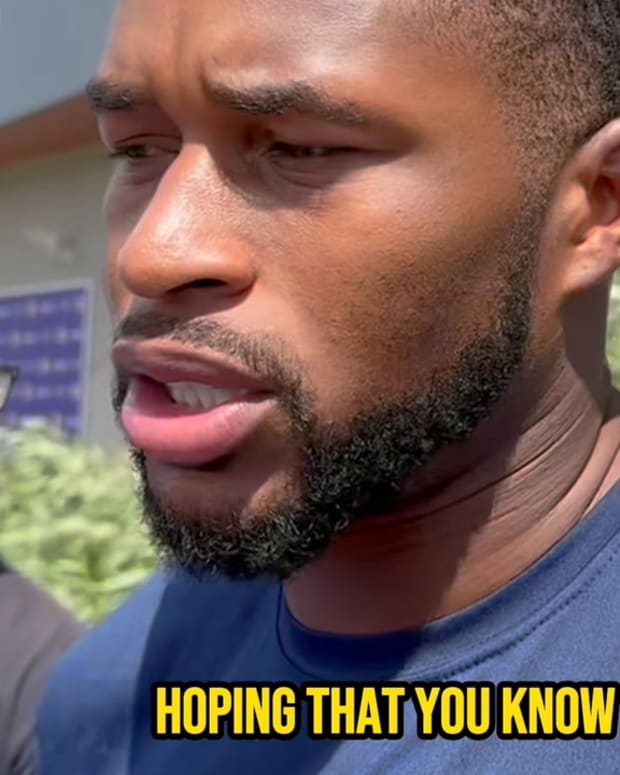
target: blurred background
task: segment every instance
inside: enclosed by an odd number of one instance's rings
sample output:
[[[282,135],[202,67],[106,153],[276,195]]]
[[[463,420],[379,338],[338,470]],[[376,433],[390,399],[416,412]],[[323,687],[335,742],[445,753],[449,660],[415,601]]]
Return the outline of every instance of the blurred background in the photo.
[[[53,0],[3,0],[0,16],[0,334],[0,406],[2,402],[3,373],[11,368],[16,377],[0,422],[0,555],[49,591],[89,624],[99,621],[153,570],[155,562],[138,517],[130,470],[110,408],[109,324],[100,279],[105,257],[105,240],[100,214],[109,163],[98,144],[96,128],[82,95],[84,84],[96,69],[113,11],[113,0]],[[609,359],[616,379],[620,385],[620,286],[614,290],[609,329]]]
[[[0,403],[3,367],[17,367],[18,375],[0,421],[0,556],[49,591],[87,623],[99,621],[154,569],[154,558],[140,524],[129,466],[110,408],[109,323],[100,281],[106,250],[100,210],[110,164],[98,142],[96,127],[82,95],[85,83],[96,70],[114,9],[114,0],[53,0],[3,0],[0,7]]]

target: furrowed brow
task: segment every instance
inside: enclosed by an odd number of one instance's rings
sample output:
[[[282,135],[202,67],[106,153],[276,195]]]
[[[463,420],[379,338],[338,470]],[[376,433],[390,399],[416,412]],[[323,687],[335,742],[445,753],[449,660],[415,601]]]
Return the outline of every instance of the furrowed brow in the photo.
[[[321,90],[303,80],[280,84],[268,84],[245,88],[234,87],[220,82],[208,82],[205,95],[213,104],[242,113],[265,117],[292,114],[311,117],[337,124],[362,127],[378,124],[392,124],[392,119],[376,111],[348,100],[334,99]],[[139,85],[102,78],[94,78],[89,81],[85,91],[91,110],[96,114],[128,110],[144,104],[152,104],[153,100]]]

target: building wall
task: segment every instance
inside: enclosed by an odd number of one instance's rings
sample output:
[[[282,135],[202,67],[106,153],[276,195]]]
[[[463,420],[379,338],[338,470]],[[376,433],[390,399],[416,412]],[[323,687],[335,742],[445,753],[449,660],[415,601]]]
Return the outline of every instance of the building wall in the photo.
[[[114,8],[114,0],[1,0],[0,13],[0,125],[10,122],[32,112],[36,112],[81,92],[85,83],[95,70],[103,50]]]
[[[101,275],[104,265],[106,248],[101,212],[101,204],[108,174],[108,161],[99,149],[24,164],[0,174],[0,291],[17,287],[52,283],[57,284],[76,279],[90,278],[96,281],[95,303],[87,421],[85,431],[86,438],[108,445],[118,443],[121,437],[115,426],[110,406],[109,390],[111,373],[109,362],[110,325],[102,291]]]

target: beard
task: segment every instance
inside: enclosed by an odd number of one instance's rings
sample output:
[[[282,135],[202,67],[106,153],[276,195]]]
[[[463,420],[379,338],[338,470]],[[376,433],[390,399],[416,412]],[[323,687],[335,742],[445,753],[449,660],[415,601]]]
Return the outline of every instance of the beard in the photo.
[[[305,385],[302,366],[271,339],[249,339],[207,320],[182,325],[161,315],[126,319],[117,336],[165,337],[195,347],[206,346],[235,357],[278,387],[277,396],[287,414],[301,454],[296,486],[248,516],[240,510],[213,518],[196,512],[190,520],[158,496],[150,482],[145,457],[139,449],[131,450],[143,513],[154,547],[165,566],[186,572],[199,579],[216,572],[234,578],[265,576],[287,579],[319,556],[351,524],[372,514],[384,514],[397,506],[405,486],[437,453],[470,437],[511,385],[526,359],[531,319],[532,285],[535,251],[531,228],[512,238],[512,272],[506,280],[503,298],[496,301],[496,312],[487,333],[464,347],[447,370],[433,380],[424,392],[376,402],[338,426],[321,422],[313,410],[313,394]],[[128,386],[118,377],[112,400],[119,415]]]

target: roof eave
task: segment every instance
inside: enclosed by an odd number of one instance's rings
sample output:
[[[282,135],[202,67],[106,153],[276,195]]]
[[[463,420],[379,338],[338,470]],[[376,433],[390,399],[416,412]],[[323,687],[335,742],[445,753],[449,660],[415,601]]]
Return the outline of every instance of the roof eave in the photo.
[[[78,150],[96,144],[98,137],[96,122],[89,108],[85,96],[78,95],[41,111],[0,127],[0,170],[5,168],[41,157]]]

